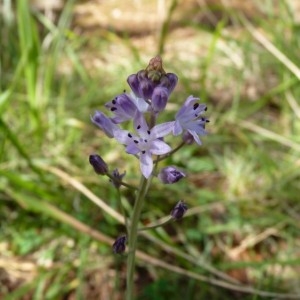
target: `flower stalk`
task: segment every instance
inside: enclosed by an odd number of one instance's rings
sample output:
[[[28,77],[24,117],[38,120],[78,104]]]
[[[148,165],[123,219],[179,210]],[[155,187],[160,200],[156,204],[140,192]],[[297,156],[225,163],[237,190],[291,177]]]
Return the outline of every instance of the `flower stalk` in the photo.
[[[128,231],[128,250],[127,265],[126,288],[126,300],[132,300],[134,291],[134,275],[135,267],[136,247],[137,243],[138,225],[147,190],[148,180],[143,175],[141,178],[140,187],[136,197],[134,206],[131,220]]]
[[[120,210],[124,215],[127,234],[118,237],[112,247],[115,254],[120,255],[126,251],[126,241],[128,246],[127,257],[126,300],[132,300],[134,296],[134,279],[138,232],[144,230],[155,228],[164,225],[169,222],[181,219],[187,210],[187,206],[183,200],[179,201],[173,209],[169,218],[164,222],[155,223],[147,227],[139,227],[143,207],[145,202],[145,198],[149,191],[153,178],[157,177],[162,184],[175,184],[187,175],[175,166],[165,166],[158,171],[158,164],[178,151],[183,147],[195,143],[201,145],[200,137],[206,134],[205,125],[210,121],[203,115],[207,109],[205,104],[199,103],[199,99],[193,96],[189,96],[171,121],[159,123],[159,117],[164,111],[168,103],[170,95],[175,88],[178,81],[177,75],[173,73],[166,73],[162,65],[162,60],[159,55],[150,60],[149,65],[144,69],[128,77],[127,82],[131,89],[131,93],[124,92],[105,104],[105,106],[113,116],[108,116],[100,111],[96,111],[91,117],[91,121],[103,131],[108,138],[113,138],[124,146],[126,153],[132,155],[138,159],[141,179],[138,188],[122,180],[127,171],[121,174],[117,168],[111,171],[101,156],[94,154],[90,156],[90,162],[97,174],[108,176],[112,184],[118,191]],[[127,217],[125,211],[122,206],[120,193],[124,187],[135,192],[135,200],[132,210],[131,217]],[[172,146],[166,138],[167,136],[180,137],[181,142],[177,143],[177,147]],[[122,123],[130,122],[132,126],[127,130],[128,126],[123,127]]]

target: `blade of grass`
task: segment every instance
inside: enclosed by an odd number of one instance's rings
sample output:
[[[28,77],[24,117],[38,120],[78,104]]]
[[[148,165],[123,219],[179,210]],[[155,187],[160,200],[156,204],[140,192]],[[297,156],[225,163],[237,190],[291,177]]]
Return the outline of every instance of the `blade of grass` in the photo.
[[[1,117],[0,120],[0,128],[3,132],[4,134],[10,141],[14,146],[23,159],[25,159],[25,160],[30,168],[37,174],[39,175],[41,179],[45,180],[44,175],[40,169],[35,165],[33,163],[30,157],[26,151],[24,149],[16,135],[14,134],[2,119]]]
[[[241,16],[239,18],[242,23],[245,27],[256,40],[261,44],[275,57],[289,70],[296,76],[299,81],[300,79],[300,70],[297,65],[296,65],[282,52],[273,44],[261,33],[245,18],[245,17]]]

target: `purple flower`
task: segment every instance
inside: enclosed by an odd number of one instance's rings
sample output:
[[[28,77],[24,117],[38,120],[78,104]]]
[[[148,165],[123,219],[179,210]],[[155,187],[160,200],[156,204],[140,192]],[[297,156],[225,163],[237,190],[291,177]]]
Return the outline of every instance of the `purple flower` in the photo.
[[[121,253],[125,252],[126,247],[125,243],[126,245],[126,236],[121,236],[119,237],[118,237],[112,246],[113,250],[114,253],[117,254],[121,254]]]
[[[95,172],[100,175],[105,175],[108,171],[108,167],[104,160],[98,155],[97,154],[93,154],[89,156],[89,160],[90,164],[93,166]]]
[[[130,154],[139,155],[141,171],[145,178],[149,178],[152,172],[153,168],[153,164],[152,155],[162,155],[167,153],[171,151],[170,146],[160,139],[172,131],[174,122],[169,122],[154,126],[151,130],[149,128],[142,114],[138,114],[134,121],[134,125],[137,135],[135,135],[126,130],[119,129],[114,132],[114,137],[122,144],[126,145],[126,152]]]
[[[167,184],[172,184],[177,182],[181,179],[186,176],[185,173],[184,173],[180,171],[176,168],[172,166],[168,166],[160,170],[158,177],[162,183]]]
[[[193,137],[196,142],[201,146],[201,142],[198,135],[205,135],[206,133],[205,128],[205,124],[210,121],[205,118],[200,116],[207,110],[206,104],[200,104],[197,102],[199,99],[192,96],[189,96],[186,100],[184,104],[178,112],[175,117],[175,122],[173,132],[174,136],[181,134],[185,130],[189,132]]]
[[[91,117],[91,121],[95,124],[102,130],[103,130],[108,137],[112,138],[114,135],[114,130],[115,130],[119,127],[111,121],[111,119],[106,116],[101,112],[100,111],[96,111],[94,115]]]
[[[130,95],[124,93],[122,94],[117,96],[111,101],[105,104],[106,108],[111,109],[109,110],[115,114],[115,116],[111,119],[115,124],[121,123],[128,120],[133,119],[137,110],[137,106],[135,105],[133,100]]]
[[[180,200],[176,205],[172,211],[171,210],[171,215],[174,219],[178,220],[181,219],[187,210],[188,209],[187,205],[182,201],[184,200]]]

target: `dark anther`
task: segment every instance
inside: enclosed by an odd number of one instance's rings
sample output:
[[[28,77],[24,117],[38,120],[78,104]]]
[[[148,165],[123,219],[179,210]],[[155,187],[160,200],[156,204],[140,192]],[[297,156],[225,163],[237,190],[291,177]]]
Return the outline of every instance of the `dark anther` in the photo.
[[[138,131],[141,127],[141,125],[138,125],[137,127]]]
[[[128,137],[131,138],[132,138],[132,136],[129,132],[128,134]]]
[[[138,144],[139,142],[136,140],[134,140],[134,143]]]
[[[149,130],[147,130],[148,135],[150,135],[151,131]]]
[[[113,107],[110,109],[112,112],[117,110],[117,108],[115,107]]]
[[[199,103],[195,103],[193,106],[194,111],[195,110],[199,107]]]

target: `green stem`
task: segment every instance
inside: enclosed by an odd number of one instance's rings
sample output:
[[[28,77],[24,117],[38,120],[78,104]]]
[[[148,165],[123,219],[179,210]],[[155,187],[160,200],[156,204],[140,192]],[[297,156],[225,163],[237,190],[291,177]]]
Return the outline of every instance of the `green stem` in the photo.
[[[153,162],[155,163],[159,162],[167,158],[168,157],[169,157],[179,150],[180,149],[185,145],[185,142],[181,142],[178,146],[171,151],[166,154],[162,156],[160,156]]]
[[[117,181],[118,184],[119,182],[119,184],[124,186],[128,188],[128,189],[137,190],[137,188],[136,187],[126,183],[121,180],[117,180],[114,176],[108,173],[105,175],[110,178],[113,181],[111,182]]]
[[[127,271],[126,282],[127,280],[126,289],[126,300],[133,300],[134,284],[135,259],[136,253],[137,236],[138,230],[138,225],[140,218],[142,208],[144,203],[145,195],[147,191],[148,182],[149,180],[142,176],[139,190],[136,196],[132,217],[130,224],[128,236],[128,248],[127,267]]]
[[[155,223],[149,225],[138,229],[138,233],[139,232],[147,230],[154,229],[160,227],[161,227],[174,220],[171,216],[168,217],[163,219],[163,221]]]

